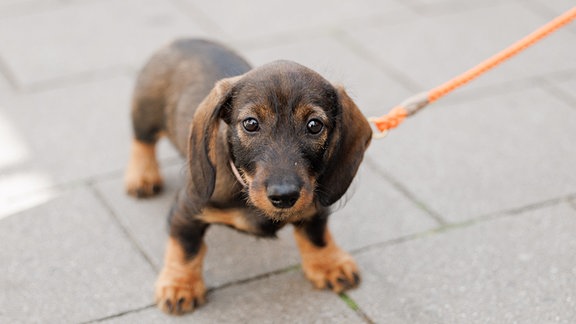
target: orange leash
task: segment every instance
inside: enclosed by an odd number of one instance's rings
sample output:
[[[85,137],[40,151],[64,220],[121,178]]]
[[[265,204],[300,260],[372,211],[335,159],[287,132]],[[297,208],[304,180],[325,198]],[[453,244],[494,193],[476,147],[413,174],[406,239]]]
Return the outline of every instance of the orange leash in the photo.
[[[576,18],[576,6],[569,10],[522,39],[476,66],[462,74],[439,86],[428,91],[409,98],[399,105],[395,107],[386,115],[376,118],[369,118],[380,132],[374,137],[384,137],[389,129],[397,127],[406,117],[414,114],[429,104],[437,100],[461,86],[471,81],[491,69],[536,43],[553,32],[569,23]]]

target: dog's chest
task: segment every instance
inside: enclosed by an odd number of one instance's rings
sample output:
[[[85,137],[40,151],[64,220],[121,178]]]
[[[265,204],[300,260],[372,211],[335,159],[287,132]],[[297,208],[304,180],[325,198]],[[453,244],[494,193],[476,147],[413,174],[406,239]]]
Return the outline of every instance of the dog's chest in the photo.
[[[248,232],[254,235],[262,237],[275,237],[277,232],[287,223],[273,220],[259,213],[255,212],[249,212],[241,216],[246,218],[246,220],[250,225]]]

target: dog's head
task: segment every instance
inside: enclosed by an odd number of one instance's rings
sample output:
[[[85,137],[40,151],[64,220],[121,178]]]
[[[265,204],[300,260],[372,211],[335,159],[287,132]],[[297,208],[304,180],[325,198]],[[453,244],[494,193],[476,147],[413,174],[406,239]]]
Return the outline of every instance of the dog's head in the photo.
[[[279,61],[255,69],[241,76],[219,81],[209,95],[200,106],[193,121],[190,140],[190,162],[193,195],[207,201],[214,191],[215,181],[215,140],[220,119],[228,125],[227,140],[231,160],[246,181],[248,202],[273,219],[283,220],[302,212],[317,203],[327,207],[340,199],[347,189],[356,173],[371,138],[371,129],[367,121],[342,87],[335,87],[314,71],[293,62]]]

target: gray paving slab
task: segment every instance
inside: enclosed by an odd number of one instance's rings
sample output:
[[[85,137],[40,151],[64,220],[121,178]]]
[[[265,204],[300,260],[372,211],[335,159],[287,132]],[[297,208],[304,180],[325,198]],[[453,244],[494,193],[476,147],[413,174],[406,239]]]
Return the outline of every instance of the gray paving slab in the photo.
[[[162,167],[161,173],[164,180],[164,185],[162,193],[155,197],[147,199],[136,199],[127,195],[124,188],[123,180],[121,176],[98,181],[93,185],[117,216],[123,226],[139,244],[149,258],[153,263],[157,270],[161,269],[165,246],[168,235],[167,216],[175,197],[177,191],[184,183],[184,169],[183,164],[177,163],[171,166]]]
[[[574,232],[576,228],[576,212],[565,204],[559,204],[514,216],[485,222],[430,235],[426,237],[370,251],[359,256],[360,265],[366,269],[363,284],[359,289],[352,291],[350,295],[370,317],[379,323],[573,323],[576,318],[576,265]]]
[[[2,294],[0,294],[0,322],[8,323],[84,322],[145,306],[151,303],[152,290],[149,284],[155,276],[151,267],[137,251],[111,216],[88,189],[79,188],[64,192],[48,202],[0,220],[0,265]]]
[[[0,190],[15,196],[55,185],[93,177],[100,174],[123,170],[128,161],[131,132],[129,117],[132,80],[126,77],[118,77],[101,81],[89,82],[68,87],[28,94],[11,94],[0,97],[0,122],[5,126],[0,132],[4,135],[0,140],[8,148],[0,159]],[[165,142],[158,153],[163,158],[171,158],[178,154]],[[31,174],[38,180],[21,182],[19,186],[13,186],[11,181],[15,178],[30,179]]]
[[[375,171],[365,164],[360,169],[357,176],[349,190],[343,199],[334,205],[334,212],[330,220],[330,227],[336,240],[345,250],[353,250],[384,242],[429,230],[438,226],[437,222],[383,178],[379,176]]]
[[[103,323],[180,323],[192,321],[196,323],[363,323],[362,319],[336,295],[330,292],[314,290],[302,275],[294,270],[290,272],[273,276],[252,282],[228,287],[214,291],[208,297],[208,303],[194,313],[179,317],[170,317],[155,309],[147,309],[143,311],[111,319]]]
[[[376,141],[369,150],[369,156],[377,161],[376,165],[402,184],[427,206],[450,221],[461,221],[482,215],[515,208],[576,193],[574,166],[576,162],[572,141],[576,136],[576,111],[563,101],[541,90],[534,88],[467,102],[437,104],[409,119],[382,141]]]
[[[3,17],[18,15],[23,15],[28,14],[32,12],[50,9],[62,4],[62,2],[57,0],[28,0],[24,1],[18,0],[0,0],[0,18]]]
[[[5,76],[0,73],[0,94],[3,94],[9,92],[11,89],[11,87],[8,82]]]
[[[576,209],[576,198],[570,200],[570,204],[575,211]]]
[[[547,22],[547,19],[535,13],[518,2],[501,2],[501,4],[467,11],[409,20],[402,24],[384,27],[357,28],[347,32],[370,51],[420,85],[423,90],[435,87],[464,72],[505,48]],[[473,82],[462,91],[466,91],[480,87],[514,81],[576,67],[576,62],[573,58],[573,53],[576,49],[576,35],[565,30],[561,30],[511,60]]]
[[[542,14],[548,14],[550,13],[555,15],[559,15],[565,12],[571,8],[574,7],[574,2],[570,0],[557,0],[553,1],[539,0],[531,0],[529,1],[535,3],[539,4],[542,8],[546,8],[550,11],[548,12],[542,12]],[[569,28],[573,29],[573,25]]]
[[[343,201],[331,217],[330,224],[335,239],[346,251],[429,230],[437,226],[436,222],[419,209],[384,181],[363,170],[350,192],[345,205]],[[205,265],[205,278],[208,285],[212,287],[249,278],[290,267],[299,263],[299,256],[293,240],[292,228],[288,226],[279,232],[279,238],[275,240],[261,239],[238,233],[225,227],[213,226],[208,232],[206,239],[208,250]],[[137,200],[126,196],[123,191],[121,178],[104,180],[97,183],[96,187],[121,220],[124,226],[139,243],[159,270],[162,263],[167,234],[166,227],[166,217],[176,192],[183,182],[181,166],[177,165],[164,169],[166,190],[160,197],[147,200]]]
[[[560,81],[553,81],[552,83],[556,89],[561,90],[561,96],[565,98],[570,106],[576,109],[576,76]]]
[[[48,178],[42,174],[31,172],[18,173],[7,175],[0,175],[0,219],[10,216],[21,211],[26,210],[33,206],[49,201],[59,193],[58,189],[51,187],[52,184]],[[32,187],[40,187],[38,186],[46,187],[45,189],[28,192],[24,194],[13,192],[26,190]]]
[[[292,60],[311,68],[333,83],[344,85],[357,104],[366,115],[379,115],[382,109],[387,109],[412,94],[404,86],[373,63],[354,51],[353,45],[348,46],[336,36],[319,36],[274,46],[268,46],[262,49],[252,50],[246,48],[243,52],[252,63],[257,66],[279,59]]]
[[[169,2],[158,0],[132,0],[122,1],[106,0],[82,2],[48,11],[44,11],[22,16],[8,17],[0,19],[0,41],[3,45],[0,50],[0,54],[12,70],[18,83],[24,87],[32,84],[70,75],[125,66],[139,68],[153,51],[177,37],[206,34],[203,30]]]
[[[209,2],[198,0],[184,0],[190,3],[216,23],[233,38],[243,40],[250,40],[256,38],[269,37],[290,32],[310,33],[320,30],[329,30],[336,26],[340,26],[354,20],[361,20],[388,13],[405,12],[405,8],[396,1],[386,0],[382,1],[374,0],[363,0],[354,2],[325,0],[302,3],[287,2],[278,0],[272,1],[259,0],[247,3],[230,0],[217,2]]]
[[[58,1],[52,0],[29,0],[25,1],[17,0],[0,0],[0,6],[4,7],[8,7],[17,5],[18,4],[27,3],[27,5],[30,5],[36,3],[53,3]]]
[[[472,9],[492,6],[495,4],[507,1],[516,1],[514,0],[471,0],[467,1],[449,0],[408,0],[403,2],[418,13],[424,15],[439,15],[454,12],[459,12]]]

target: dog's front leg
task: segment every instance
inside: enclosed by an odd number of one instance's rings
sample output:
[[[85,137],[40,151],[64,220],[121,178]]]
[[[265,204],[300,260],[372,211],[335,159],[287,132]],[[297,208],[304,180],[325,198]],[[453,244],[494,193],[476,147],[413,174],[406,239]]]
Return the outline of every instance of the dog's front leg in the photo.
[[[321,213],[306,221],[295,224],[295,239],[301,255],[303,270],[306,276],[313,284],[317,288],[321,289],[328,288],[338,293],[350,288],[356,287],[360,280],[357,266],[351,255],[340,248],[334,242],[327,226],[327,214]]]
[[[166,249],[164,265],[156,284],[155,296],[158,307],[167,313],[177,315],[192,311],[205,302],[206,290],[202,275],[203,261],[207,249],[203,239],[208,224],[197,219],[186,205],[186,198],[181,198],[181,193],[172,209],[169,219],[170,231],[170,237]]]

